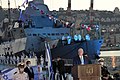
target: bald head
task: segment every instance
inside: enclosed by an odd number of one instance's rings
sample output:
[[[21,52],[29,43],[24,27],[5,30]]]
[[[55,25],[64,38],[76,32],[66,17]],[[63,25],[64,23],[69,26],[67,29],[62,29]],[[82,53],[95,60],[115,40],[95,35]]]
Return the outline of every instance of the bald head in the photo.
[[[84,52],[82,48],[79,48],[78,51],[78,55],[81,56],[82,56]]]

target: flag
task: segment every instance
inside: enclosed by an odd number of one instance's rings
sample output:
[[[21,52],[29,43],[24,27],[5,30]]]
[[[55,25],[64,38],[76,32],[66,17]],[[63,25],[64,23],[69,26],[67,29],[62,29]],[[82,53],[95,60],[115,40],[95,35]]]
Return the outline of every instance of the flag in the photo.
[[[53,73],[54,75],[52,65],[52,60],[50,48],[49,44],[46,42],[45,41],[46,54],[46,56],[48,60],[48,75],[49,79],[47,80],[53,80]]]
[[[21,20],[22,16],[22,10],[23,12],[22,8],[20,12],[19,20]]]
[[[17,72],[18,69],[16,68],[12,68],[10,69],[6,69],[2,71],[3,76],[2,74],[2,76],[4,80],[12,80],[14,73]]]

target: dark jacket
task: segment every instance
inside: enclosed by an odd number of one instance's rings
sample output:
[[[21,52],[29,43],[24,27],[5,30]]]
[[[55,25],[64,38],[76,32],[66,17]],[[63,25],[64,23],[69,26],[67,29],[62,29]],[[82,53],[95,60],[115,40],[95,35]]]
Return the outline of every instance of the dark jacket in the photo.
[[[60,74],[66,73],[65,72],[65,65],[64,60],[59,60],[57,63],[57,67]]]
[[[28,75],[29,76],[29,80],[31,80],[32,77],[34,80],[34,72],[32,67],[28,68],[27,66],[24,70]]]
[[[102,66],[101,68],[101,72],[102,76],[106,77],[107,75],[111,75],[110,74],[106,66]]]
[[[56,73],[57,64],[56,61],[52,61],[52,64],[54,73]]]
[[[110,73],[107,68],[106,66],[102,66],[101,69],[102,80],[107,80],[103,78],[106,77],[108,77],[108,80],[115,80],[113,79],[109,76],[110,74]]]
[[[80,60],[79,56],[77,56],[73,58],[73,65],[77,65],[81,64],[81,60]],[[92,63],[91,60],[87,57],[89,56],[83,56],[84,60],[84,64],[91,64]]]

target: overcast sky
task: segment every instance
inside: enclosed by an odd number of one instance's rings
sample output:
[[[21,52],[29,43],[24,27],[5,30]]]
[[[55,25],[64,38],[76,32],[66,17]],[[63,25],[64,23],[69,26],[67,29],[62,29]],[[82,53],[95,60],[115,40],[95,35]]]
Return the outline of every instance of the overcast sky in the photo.
[[[97,10],[108,10],[113,11],[115,7],[116,7],[120,8],[120,0],[94,0],[94,9]],[[44,0],[45,4],[47,4],[50,10],[57,10],[61,7],[65,9],[67,9],[68,1],[69,0]],[[71,0],[72,4],[71,2],[72,10],[82,10],[89,9],[90,4],[90,0]],[[25,0],[10,0],[11,4],[11,7],[16,7],[21,4],[23,4],[21,3]],[[7,1],[9,0],[0,0],[0,6],[2,3],[2,7],[8,7],[7,4],[8,4]]]

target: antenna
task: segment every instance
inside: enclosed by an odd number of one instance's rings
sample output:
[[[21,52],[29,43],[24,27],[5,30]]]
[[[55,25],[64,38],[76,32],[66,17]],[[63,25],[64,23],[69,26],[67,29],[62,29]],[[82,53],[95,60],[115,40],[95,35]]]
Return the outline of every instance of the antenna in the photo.
[[[11,22],[11,18],[10,11],[10,0],[8,0],[8,14],[9,24]]]
[[[71,13],[71,0],[68,0],[68,2],[67,13],[69,16]]]
[[[93,0],[91,0],[90,5],[89,12],[90,10],[90,23],[92,26],[93,20],[93,3],[94,5]]]

